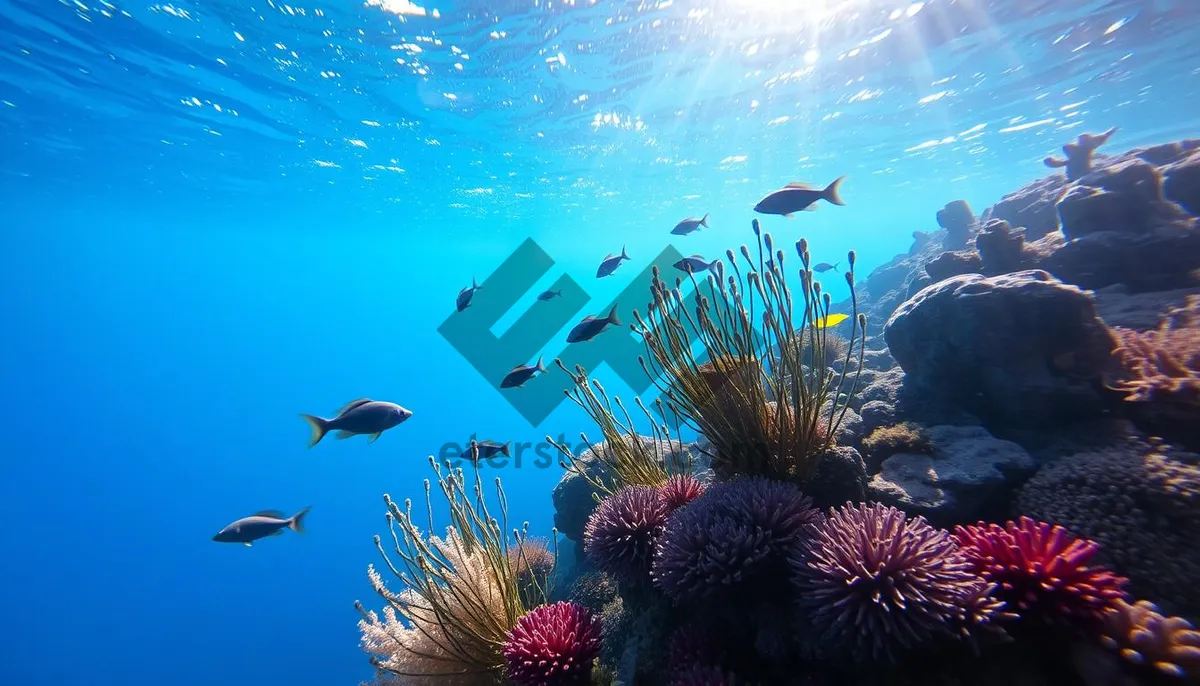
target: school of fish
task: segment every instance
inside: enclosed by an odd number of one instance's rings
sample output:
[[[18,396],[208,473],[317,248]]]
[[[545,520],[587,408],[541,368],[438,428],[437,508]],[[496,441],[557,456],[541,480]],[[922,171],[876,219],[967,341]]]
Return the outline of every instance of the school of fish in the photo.
[[[331,430],[339,440],[362,435],[368,436],[367,443],[373,443],[385,432],[403,423],[414,414],[396,403],[360,398],[346,404],[330,418],[309,414],[300,414],[310,427],[309,447],[315,447]],[[248,547],[262,538],[282,535],[287,530],[304,534],[304,520],[310,509],[305,507],[289,517],[279,510],[263,510],[230,523],[213,536],[212,541],[243,544]],[[820,199],[837,206],[845,205],[840,196],[840,185],[845,177],[839,177],[820,190],[802,182],[792,182],[765,195],[753,208],[755,212],[791,218],[797,212],[815,210]],[[605,317],[590,313],[569,331],[565,340],[570,344],[590,342],[610,328],[622,326],[615,303]],[[540,356],[534,364],[518,363],[499,382],[500,389],[521,389],[532,379],[545,373],[546,368]],[[487,440],[479,441],[472,438],[468,457],[474,460],[488,459],[496,455],[508,455],[510,442]],[[686,274],[716,273],[721,259],[709,260],[697,253],[677,261],[673,266]],[[596,279],[609,277],[630,257],[623,245],[620,253],[608,254],[601,260],[596,272]],[[709,226],[707,213],[698,218],[690,217],[680,220],[670,231],[670,235],[687,236]],[[460,290],[455,300],[455,311],[461,313],[468,309],[476,295],[483,288],[473,276],[471,285]],[[547,290],[536,296],[538,302],[548,302],[562,297],[562,290]],[[834,314],[816,323],[820,326],[833,326],[845,320],[848,315]],[[813,266],[813,271],[820,273],[837,269],[838,265],[823,262]]]

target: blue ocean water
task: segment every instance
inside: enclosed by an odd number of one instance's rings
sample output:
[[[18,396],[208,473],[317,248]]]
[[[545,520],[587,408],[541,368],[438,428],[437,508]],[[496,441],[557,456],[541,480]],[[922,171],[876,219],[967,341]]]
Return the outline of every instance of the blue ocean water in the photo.
[[[4,644],[0,684],[355,684],[372,673],[358,645],[354,599],[376,607],[364,567],[377,559],[371,536],[385,531],[381,493],[421,500],[429,455],[471,436],[530,443],[596,429],[569,403],[533,427],[438,332],[461,288],[486,277],[527,238],[533,238],[556,263],[496,329],[507,326],[562,274],[572,275],[591,299],[578,316],[598,311],[666,246],[713,257],[750,240],[751,207],[765,193],[795,179],[823,185],[844,174],[844,206],[761,220],[777,236],[809,239],[816,259],[835,262],[855,248],[862,275],[910,246],[913,231],[935,229],[934,211],[960,197],[979,210],[1047,171],[1040,160],[1080,133],[1118,127],[1122,148],[1174,140],[1196,130],[1200,97],[1200,4],[1190,0],[894,0],[510,1],[133,2],[96,0],[0,0],[0,414],[5,421],[0,502]],[[324,414],[363,396],[401,403],[415,416],[374,443],[326,440],[310,451],[300,412]],[[512,520],[546,536],[553,526],[550,493],[562,470],[526,465],[497,471],[508,494]],[[311,504],[308,531],[242,547],[209,540],[224,524],[267,507],[292,512]],[[631,258],[612,278],[596,280],[598,261],[624,246]],[[668,234],[679,218],[709,213],[710,228],[683,238]],[[548,360],[564,345],[557,333],[544,350]],[[616,394],[629,391],[600,369]]]

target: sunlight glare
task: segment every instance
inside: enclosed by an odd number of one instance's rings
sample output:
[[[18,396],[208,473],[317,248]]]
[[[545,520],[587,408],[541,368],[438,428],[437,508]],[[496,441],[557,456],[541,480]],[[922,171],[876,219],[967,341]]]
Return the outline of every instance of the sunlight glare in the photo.
[[[728,0],[730,6],[748,12],[769,15],[781,15],[788,18],[788,23],[818,23],[832,19],[853,6],[862,4],[868,0]]]

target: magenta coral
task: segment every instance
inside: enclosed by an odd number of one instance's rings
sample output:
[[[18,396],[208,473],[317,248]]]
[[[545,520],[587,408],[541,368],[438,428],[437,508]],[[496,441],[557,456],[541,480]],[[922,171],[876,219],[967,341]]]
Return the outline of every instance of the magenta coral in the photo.
[[[1006,602],[1007,609],[1018,614],[1022,620],[1059,626],[1098,620],[1118,601],[1124,599],[1127,580],[1102,567],[1088,565],[1100,549],[1093,541],[1074,538],[1062,527],[1022,517],[1015,523],[1011,521],[1004,526],[980,522],[976,525],[956,527],[954,535],[976,572],[990,583],[998,584],[997,596]]]
[[[669,511],[657,488],[649,486],[629,486],[604,500],[587,520],[584,532],[584,551],[600,570],[626,581],[635,582],[648,578],[655,544],[667,521]]]
[[[937,638],[953,638],[969,625],[982,623],[984,619],[973,615],[993,609],[979,598],[986,585],[971,572],[971,565],[947,532],[931,527],[921,516],[911,520],[900,510],[874,503],[842,506],[818,527],[814,539],[792,562],[800,592],[800,607],[806,612],[818,642],[831,651],[846,651],[861,659],[894,659],[900,650],[922,646]]]
[[[672,512],[693,501],[705,492],[705,485],[689,475],[678,475],[670,478],[665,484],[660,487],[660,494],[663,499],[668,511]]]
[[[509,634],[503,648],[509,679],[523,686],[562,686],[570,684],[584,684],[589,682],[593,663],[601,648],[601,628],[599,620],[586,608],[570,602],[557,602],[553,604],[539,606],[523,616]]]

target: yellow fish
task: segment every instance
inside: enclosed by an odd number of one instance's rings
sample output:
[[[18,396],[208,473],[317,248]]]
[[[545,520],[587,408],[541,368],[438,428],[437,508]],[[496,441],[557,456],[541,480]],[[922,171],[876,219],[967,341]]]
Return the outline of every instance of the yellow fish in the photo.
[[[842,313],[838,313],[822,317],[814,321],[813,326],[816,328],[828,328],[836,326],[849,319],[849,315]]]

